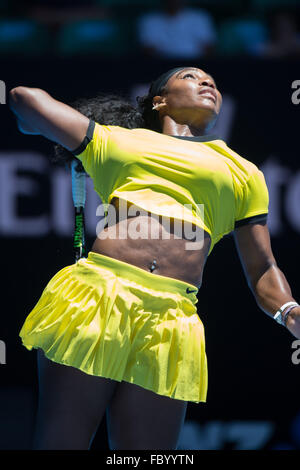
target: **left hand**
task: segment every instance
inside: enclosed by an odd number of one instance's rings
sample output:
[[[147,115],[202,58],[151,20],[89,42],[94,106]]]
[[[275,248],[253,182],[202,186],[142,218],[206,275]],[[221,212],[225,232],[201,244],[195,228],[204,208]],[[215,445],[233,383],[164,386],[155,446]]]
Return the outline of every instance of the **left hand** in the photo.
[[[287,318],[286,327],[297,339],[300,339],[300,306],[292,309]]]

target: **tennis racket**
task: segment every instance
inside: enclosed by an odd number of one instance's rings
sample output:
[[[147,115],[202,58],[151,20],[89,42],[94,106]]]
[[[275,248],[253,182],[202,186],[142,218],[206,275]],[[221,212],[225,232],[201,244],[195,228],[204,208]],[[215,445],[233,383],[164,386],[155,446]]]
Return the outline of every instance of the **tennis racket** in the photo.
[[[75,212],[75,222],[73,238],[73,245],[75,261],[76,262],[81,258],[86,256],[85,229],[84,210],[86,198],[86,175],[80,161],[74,159],[71,164],[72,188],[72,195]]]

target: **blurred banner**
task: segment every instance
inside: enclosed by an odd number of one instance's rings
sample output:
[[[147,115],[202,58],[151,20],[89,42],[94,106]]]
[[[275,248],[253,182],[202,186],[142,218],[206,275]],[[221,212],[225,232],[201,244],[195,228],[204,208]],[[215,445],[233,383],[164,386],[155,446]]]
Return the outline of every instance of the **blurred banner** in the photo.
[[[300,302],[299,269],[300,208],[300,161],[299,138],[300,114],[300,82],[299,63],[295,60],[279,61],[250,59],[205,59],[198,63],[134,59],[113,61],[96,57],[87,60],[45,58],[1,61],[1,88],[0,207],[0,231],[2,251],[2,311],[0,327],[1,356],[0,361],[0,449],[14,449],[29,448],[36,406],[37,386],[36,353],[27,351],[21,344],[18,333],[26,317],[39,298],[46,284],[59,269],[74,262],[72,249],[73,215],[70,173],[63,167],[50,163],[54,144],[39,136],[22,135],[17,129],[16,121],[7,104],[9,90],[20,85],[44,89],[58,100],[69,103],[79,97],[92,97],[102,91],[126,94],[134,102],[137,95],[143,95],[152,80],[164,71],[179,65],[195,65],[211,74],[223,96],[223,108],[215,128],[209,133],[217,133],[237,153],[256,164],[264,172],[270,195],[269,227],[274,255],[280,268],[287,278],[295,298]],[[208,259],[198,299],[198,313],[205,325],[209,375],[208,399],[206,404],[189,404],[186,421],[180,443],[180,449],[300,449],[300,418],[299,387],[300,357],[293,337],[259,309],[245,279],[232,236],[222,238]],[[92,180],[87,178],[86,224],[89,250],[96,236],[96,226],[100,219],[95,213],[101,201],[93,189]],[[106,426],[103,422],[93,443],[93,449],[107,449]]]

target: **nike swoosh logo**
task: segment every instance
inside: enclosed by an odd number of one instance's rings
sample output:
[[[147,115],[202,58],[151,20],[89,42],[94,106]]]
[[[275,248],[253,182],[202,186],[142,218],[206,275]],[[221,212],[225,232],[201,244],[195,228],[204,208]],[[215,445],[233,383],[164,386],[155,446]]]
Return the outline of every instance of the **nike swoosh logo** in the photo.
[[[192,288],[188,288],[187,287],[186,292],[189,293],[197,292],[199,290],[190,289]]]

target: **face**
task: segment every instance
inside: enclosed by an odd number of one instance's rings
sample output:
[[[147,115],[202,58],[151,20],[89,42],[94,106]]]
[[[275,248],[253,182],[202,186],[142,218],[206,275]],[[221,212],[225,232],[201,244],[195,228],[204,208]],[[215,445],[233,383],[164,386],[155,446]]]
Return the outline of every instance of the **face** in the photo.
[[[205,124],[207,127],[211,127],[214,123],[219,113],[222,102],[222,98],[221,94],[218,90],[215,82],[211,76],[202,70],[197,68],[187,68],[178,72],[171,76],[166,85],[166,93],[159,97],[154,98],[154,103],[164,103],[159,108],[163,110],[163,114],[167,114],[173,118],[176,122],[183,124],[201,125]]]

